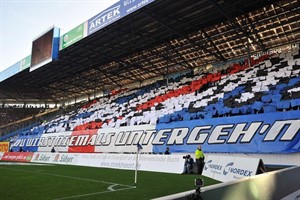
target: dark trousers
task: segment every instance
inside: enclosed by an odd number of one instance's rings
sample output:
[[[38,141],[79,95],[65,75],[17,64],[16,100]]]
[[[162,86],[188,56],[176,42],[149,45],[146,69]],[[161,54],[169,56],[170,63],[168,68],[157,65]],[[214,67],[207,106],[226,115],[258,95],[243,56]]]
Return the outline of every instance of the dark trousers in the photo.
[[[204,159],[196,159],[197,171],[199,175],[201,175],[204,167]]]

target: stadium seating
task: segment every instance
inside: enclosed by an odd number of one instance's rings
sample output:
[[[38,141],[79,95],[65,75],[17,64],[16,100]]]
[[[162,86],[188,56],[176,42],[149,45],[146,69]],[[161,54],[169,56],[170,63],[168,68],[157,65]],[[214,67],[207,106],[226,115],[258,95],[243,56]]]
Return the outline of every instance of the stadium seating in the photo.
[[[73,130],[82,130],[126,126],[130,125],[167,123],[177,121],[181,121],[219,117],[226,117],[230,116],[262,113],[281,112],[300,108],[300,65],[299,50],[292,52],[268,55],[264,55],[257,59],[251,59],[250,64],[247,59],[216,69],[200,74],[188,73],[182,76],[170,79],[169,81],[163,80],[158,81],[149,85],[133,89],[122,89],[113,91],[110,96],[105,97],[93,100],[80,108],[49,121],[31,129],[31,134],[49,133]]]

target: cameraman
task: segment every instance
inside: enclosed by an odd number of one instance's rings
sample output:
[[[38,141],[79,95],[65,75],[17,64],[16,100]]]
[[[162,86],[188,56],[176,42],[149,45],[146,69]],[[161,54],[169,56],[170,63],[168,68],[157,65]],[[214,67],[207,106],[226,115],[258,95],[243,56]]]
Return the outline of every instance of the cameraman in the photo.
[[[185,160],[184,165],[184,169],[182,174],[192,174],[193,172],[193,165],[194,161],[192,157],[189,155],[183,157]]]

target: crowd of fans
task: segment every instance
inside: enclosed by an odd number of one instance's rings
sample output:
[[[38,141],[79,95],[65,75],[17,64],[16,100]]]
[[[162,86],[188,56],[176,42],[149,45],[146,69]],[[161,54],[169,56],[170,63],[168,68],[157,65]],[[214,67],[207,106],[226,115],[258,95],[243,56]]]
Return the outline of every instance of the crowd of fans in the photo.
[[[39,124],[43,118],[43,113],[47,113],[47,110],[51,110],[47,107],[27,106],[5,105],[1,105],[0,108],[0,136],[10,133],[14,131],[22,129],[29,126],[33,124]]]
[[[279,55],[265,55],[256,60],[251,59],[250,64],[247,59],[223,67],[213,68],[205,72],[195,74],[192,72],[166,80],[161,80],[143,87],[131,89],[123,88],[119,90],[114,90],[110,95],[97,99],[91,100],[85,105],[60,115],[52,120],[46,121],[22,134],[31,134],[50,133],[66,131],[75,131],[104,128],[117,128],[123,126],[131,126],[145,124],[155,125],[158,123],[167,123],[179,121],[250,114],[285,111],[293,109],[298,109],[300,106],[300,58],[298,49],[287,53],[283,53]]]

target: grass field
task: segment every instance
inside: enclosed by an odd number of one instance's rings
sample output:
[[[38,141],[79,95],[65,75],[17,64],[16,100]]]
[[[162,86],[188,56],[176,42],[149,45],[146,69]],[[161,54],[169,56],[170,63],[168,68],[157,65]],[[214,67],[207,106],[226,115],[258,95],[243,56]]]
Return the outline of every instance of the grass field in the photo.
[[[77,199],[94,200],[99,199],[103,200],[110,199],[150,199],[181,192],[194,189],[194,179],[202,176],[196,175],[185,175],[138,171],[138,180],[137,187],[134,187],[134,171],[76,166],[58,165],[0,165],[0,198],[5,200],[30,199],[46,200],[73,199]],[[217,181],[207,178],[203,178],[206,186],[217,183]]]

